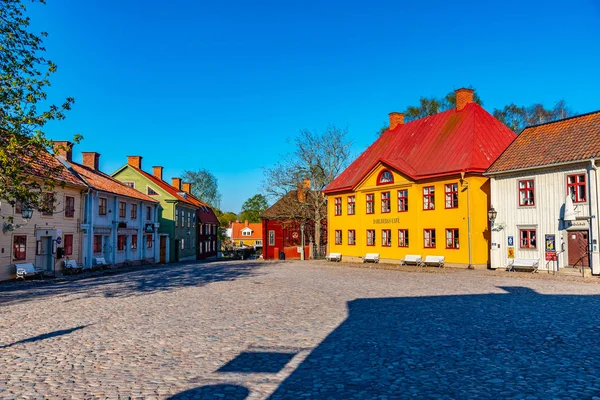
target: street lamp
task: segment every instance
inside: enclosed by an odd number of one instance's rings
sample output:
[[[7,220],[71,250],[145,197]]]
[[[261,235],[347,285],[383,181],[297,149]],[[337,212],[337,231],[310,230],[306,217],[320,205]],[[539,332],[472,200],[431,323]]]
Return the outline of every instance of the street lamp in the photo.
[[[22,218],[27,221],[29,221],[32,217],[33,216],[33,212],[32,208],[28,206],[28,207],[22,209]]]
[[[488,210],[488,218],[491,224],[492,229],[493,228],[497,216],[497,212],[493,207]]]

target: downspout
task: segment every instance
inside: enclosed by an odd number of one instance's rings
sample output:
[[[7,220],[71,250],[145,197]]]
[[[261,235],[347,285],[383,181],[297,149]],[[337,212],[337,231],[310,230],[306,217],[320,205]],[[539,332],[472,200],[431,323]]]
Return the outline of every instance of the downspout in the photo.
[[[472,256],[472,241],[471,224],[470,201],[470,187],[469,182],[465,180],[465,174],[463,171],[461,174],[461,178],[463,186],[466,185],[467,193],[467,210],[468,232],[468,248],[469,260],[468,269],[473,269]]]
[[[597,249],[597,244],[595,244],[593,239],[594,225],[598,223],[597,220],[598,215],[600,215],[598,211],[599,204],[598,203],[599,196],[598,179],[598,168],[595,163],[596,159],[590,159],[590,178],[592,169],[594,173],[595,199],[596,213],[594,213],[594,209],[592,203],[591,178],[590,181],[589,195],[590,219],[590,236],[589,234],[590,261],[592,272],[598,274],[600,271],[594,271],[595,267],[594,258],[594,254]],[[594,216],[597,216],[595,221]]]

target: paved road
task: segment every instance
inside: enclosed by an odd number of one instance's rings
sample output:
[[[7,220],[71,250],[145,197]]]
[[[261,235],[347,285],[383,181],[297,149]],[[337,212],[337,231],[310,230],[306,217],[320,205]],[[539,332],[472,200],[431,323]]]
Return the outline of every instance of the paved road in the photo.
[[[351,268],[343,264],[241,261],[174,266],[46,285],[0,286],[0,398],[45,398],[298,399],[490,398],[563,399],[600,398],[600,285],[541,279],[517,279],[526,275],[431,269],[423,273]]]

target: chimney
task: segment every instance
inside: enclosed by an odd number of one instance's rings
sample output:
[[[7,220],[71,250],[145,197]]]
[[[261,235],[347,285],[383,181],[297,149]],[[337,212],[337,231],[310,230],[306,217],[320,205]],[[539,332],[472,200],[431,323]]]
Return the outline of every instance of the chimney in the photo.
[[[399,125],[403,125],[404,123],[404,113],[395,112],[391,112],[390,114],[389,112],[389,122],[390,120],[389,126],[389,130],[393,130],[395,128]]]
[[[72,153],[73,143],[68,141],[53,141],[53,148],[56,154],[60,157],[70,162],[72,161]]]
[[[132,166],[139,169],[142,169],[142,157],[140,156],[127,156],[128,161],[128,165]]]
[[[83,165],[93,170],[98,170],[99,168],[99,162],[100,154],[96,152],[82,152],[83,160]]]
[[[181,178],[172,178],[172,186],[173,186],[179,190],[181,190]]]
[[[191,183],[185,182],[184,183],[183,181],[182,186],[183,191],[189,194],[191,194]]]
[[[297,194],[298,202],[302,203],[306,201],[306,191],[310,190],[310,179],[304,179],[303,183],[302,184],[298,184]]]
[[[245,227],[248,227],[249,225],[249,224],[248,220],[245,220]]]
[[[154,177],[158,178],[158,179],[162,180],[163,167],[161,166],[153,166],[153,173]]]
[[[467,104],[473,102],[473,96],[474,90],[472,89],[465,88],[462,88],[455,90],[456,102],[456,109],[457,111],[461,111]]]

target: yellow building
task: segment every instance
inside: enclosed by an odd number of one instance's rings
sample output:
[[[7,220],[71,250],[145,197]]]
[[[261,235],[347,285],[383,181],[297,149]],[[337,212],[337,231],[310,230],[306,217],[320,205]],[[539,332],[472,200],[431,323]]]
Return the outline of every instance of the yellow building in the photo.
[[[489,208],[489,182],[483,173],[514,139],[515,134],[473,101],[473,90],[458,89],[456,108],[405,124],[401,113],[390,113],[390,128],[325,189],[328,200],[328,244],[330,253],[341,253],[343,261],[357,261],[367,253],[378,253],[382,261],[397,262],[407,255],[421,255],[424,259],[427,255],[444,256],[446,265],[485,267],[489,264],[489,234],[487,212]]]

